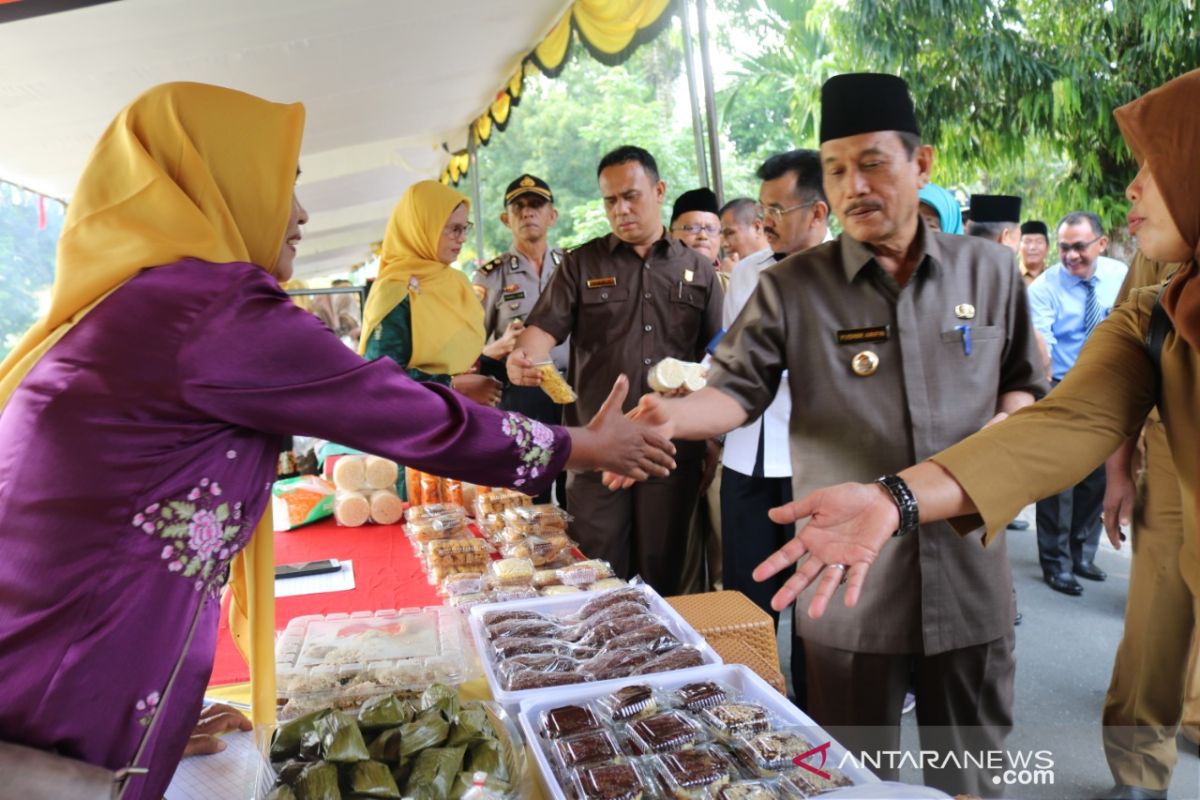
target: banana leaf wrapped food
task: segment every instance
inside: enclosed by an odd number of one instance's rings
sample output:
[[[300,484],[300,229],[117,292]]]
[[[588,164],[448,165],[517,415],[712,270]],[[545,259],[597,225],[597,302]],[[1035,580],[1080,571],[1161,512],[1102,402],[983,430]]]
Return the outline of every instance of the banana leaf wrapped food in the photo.
[[[439,708],[448,720],[453,720],[458,714],[461,707],[457,688],[452,687],[441,684],[433,684],[420,696],[420,709]]]
[[[508,754],[505,745],[497,738],[486,738],[481,740],[470,743],[467,747],[466,767],[468,772],[486,772],[490,778],[506,784],[511,778],[508,767]]]
[[[421,713],[411,722],[400,727],[401,734],[400,754],[401,758],[409,757],[424,749],[441,745],[446,742],[450,731],[450,726],[438,708],[429,708]]]
[[[395,765],[401,760],[401,745],[403,732],[401,726],[386,730],[379,734],[371,742],[368,747],[369,756],[373,760]]]
[[[343,800],[338,783],[338,771],[336,765],[322,761],[318,761],[311,764],[303,770],[293,788],[297,800]]]
[[[270,749],[270,760],[275,761],[281,761],[296,757],[300,752],[302,737],[305,732],[312,731],[316,720],[334,713],[329,709],[322,709],[297,718],[283,724],[278,728]]]
[[[466,705],[459,712],[451,728],[447,746],[459,746],[487,739],[495,735],[490,724],[487,713],[482,707],[475,705]]]
[[[350,787],[354,797],[375,798],[382,798],[392,800],[398,800],[401,796],[399,789],[387,765],[374,761],[356,762],[350,769]]]
[[[280,784],[272,789],[264,800],[297,800],[296,795],[290,786],[286,784]]]
[[[326,761],[339,763],[363,761],[369,760],[370,756],[361,731],[353,718],[346,714],[337,712],[314,721],[314,729],[321,739],[322,756]]]
[[[458,774],[451,789],[450,798],[460,798],[474,786],[474,771],[465,771]],[[495,778],[489,774],[485,781],[485,788],[502,797],[512,791],[511,785]]]
[[[417,757],[404,788],[404,796],[419,800],[449,800],[455,779],[462,770],[466,747],[435,747],[423,750]]]
[[[365,731],[377,731],[397,727],[412,720],[415,710],[409,703],[402,701],[393,694],[376,696],[370,699],[363,704],[358,713],[358,726]]]

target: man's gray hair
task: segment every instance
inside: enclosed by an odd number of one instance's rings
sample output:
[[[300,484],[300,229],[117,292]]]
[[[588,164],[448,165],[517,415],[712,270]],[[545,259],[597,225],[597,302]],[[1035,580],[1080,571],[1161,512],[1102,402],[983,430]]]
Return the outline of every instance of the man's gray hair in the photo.
[[[1056,227],[1056,232],[1064,226],[1073,226],[1084,222],[1088,223],[1094,235],[1097,237],[1104,235],[1103,225],[1099,217],[1095,213],[1086,211],[1073,211],[1064,216],[1060,221]]]

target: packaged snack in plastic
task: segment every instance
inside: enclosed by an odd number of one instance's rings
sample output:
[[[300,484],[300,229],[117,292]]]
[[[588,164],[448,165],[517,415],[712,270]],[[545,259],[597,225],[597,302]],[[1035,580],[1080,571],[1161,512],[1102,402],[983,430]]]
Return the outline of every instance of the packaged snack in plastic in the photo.
[[[546,533],[554,531],[565,532],[573,517],[559,507],[552,504],[540,504],[536,505],[511,507],[505,510],[504,517],[506,525],[528,533]]]
[[[637,800],[643,797],[651,797],[654,793],[653,782],[645,777],[639,767],[632,763],[613,763],[590,767],[581,767],[569,772],[569,779],[575,795],[580,800]]]
[[[674,690],[674,698],[679,705],[690,711],[696,712],[725,702],[730,696],[731,692],[725,685],[712,681],[699,681],[685,685]]]
[[[702,732],[699,726],[683,713],[670,710],[630,722],[629,732],[639,740],[646,752],[665,752],[677,750],[694,745],[701,737]]]
[[[618,589],[627,586],[626,582],[618,578],[607,578],[596,582],[588,587],[588,591],[598,591]]]
[[[464,513],[462,509],[445,503],[439,504],[430,504],[414,505],[410,504],[409,508],[405,512],[405,519],[410,522],[414,520],[447,515],[456,515]]]
[[[440,514],[424,516],[412,520],[407,523],[407,532],[415,540],[419,542],[430,542],[434,540],[469,536],[465,513],[449,511]]]
[[[326,460],[324,471],[326,478],[331,480],[339,490],[357,491],[366,487],[366,457],[362,455],[347,454],[329,456]]]
[[[272,488],[272,509],[274,530],[280,531],[290,530],[332,515],[336,489],[333,483],[316,476],[299,476],[299,477],[276,481]]]
[[[567,586],[580,587],[592,584],[601,579],[595,565],[584,562],[580,562],[557,570],[558,581]]]
[[[482,592],[480,593],[454,595],[449,598],[449,604],[454,607],[459,608],[468,608],[475,605],[494,602],[491,593]]]
[[[766,731],[770,728],[770,717],[766,709],[757,704],[737,702],[724,702],[705,709],[700,714],[702,720],[719,736],[726,738],[737,736],[745,737]]]
[[[618,757],[621,752],[616,740],[610,732],[603,730],[594,730],[554,740],[550,750],[563,770],[569,770],[575,767],[608,763]]]
[[[505,602],[519,600],[526,600],[538,597],[538,590],[530,586],[525,586],[498,586],[493,589],[493,594],[496,602]]]
[[[495,624],[486,628],[487,636],[493,641],[508,637],[536,637],[563,638],[563,631],[562,626],[551,620],[526,620],[518,619]]]
[[[542,375],[541,389],[556,403],[563,405],[576,402],[577,396],[575,392],[559,372],[551,360],[534,365]]]
[[[445,576],[440,583],[443,591],[446,595],[451,597],[479,593],[484,591],[485,581],[483,572],[463,572]]]
[[[647,684],[632,684],[623,687],[604,697],[598,701],[613,719],[619,721],[627,721],[651,716],[657,713],[658,707],[658,701],[653,689]]]
[[[603,652],[585,661],[580,668],[581,673],[591,676],[595,680],[607,680],[627,677],[634,674],[635,670],[654,656],[653,652],[645,651],[624,649]]]
[[[422,502],[425,504],[442,502],[441,486],[440,479],[436,476],[422,473],[420,480]]]
[[[650,601],[642,591],[632,587],[628,587],[615,591],[608,591],[585,603],[576,613],[576,617],[581,620],[585,620],[595,613],[611,608],[621,603],[635,603],[645,608],[649,607]]]
[[[544,587],[539,590],[542,596],[555,596],[565,594],[581,593],[583,591],[580,587],[559,585],[550,585]]]
[[[395,524],[403,518],[404,506],[403,502],[396,493],[394,489],[379,489],[371,492],[369,498],[370,520],[376,524],[389,525]]]
[[[689,645],[684,645],[657,656],[639,667],[637,674],[649,674],[700,666],[704,663],[703,658],[699,650]]]
[[[534,572],[532,584],[535,588],[543,589],[547,587],[558,585],[561,583],[558,576],[558,571],[555,569],[539,569]]]
[[[399,467],[397,463],[389,459],[369,455],[364,457],[364,488],[376,490],[385,489],[394,489],[399,478]]]
[[[529,558],[507,557],[490,563],[490,568],[492,581],[495,586],[531,586],[534,573],[534,564]],[[501,553],[506,553],[503,547]]]
[[[464,487],[462,482],[454,479],[445,479],[443,487],[443,502],[460,507],[465,507],[464,496]]]
[[[333,512],[337,524],[346,527],[360,527],[369,521],[371,508],[369,499],[360,492],[339,490],[336,494],[334,500]]]
[[[759,776],[769,777],[777,771],[794,766],[794,758],[812,749],[812,745],[800,729],[784,729],[762,732],[736,740],[732,747],[733,752],[746,768]]]
[[[701,746],[655,756],[651,763],[661,780],[669,789],[670,794],[677,798],[706,798],[715,794],[736,775],[736,769],[726,756],[718,749],[710,746]]]
[[[601,721],[588,706],[571,704],[557,707],[542,712],[540,720],[540,731],[548,738],[554,739],[567,737],[601,729]]]

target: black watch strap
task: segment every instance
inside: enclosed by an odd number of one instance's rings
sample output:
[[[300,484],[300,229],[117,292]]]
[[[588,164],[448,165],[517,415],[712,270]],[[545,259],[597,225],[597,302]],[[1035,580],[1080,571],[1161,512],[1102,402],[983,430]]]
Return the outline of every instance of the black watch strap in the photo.
[[[875,482],[885,488],[897,506],[899,513],[900,524],[893,536],[904,536],[916,531],[919,524],[919,510],[915,496],[906,482],[897,475],[886,475],[876,479]]]

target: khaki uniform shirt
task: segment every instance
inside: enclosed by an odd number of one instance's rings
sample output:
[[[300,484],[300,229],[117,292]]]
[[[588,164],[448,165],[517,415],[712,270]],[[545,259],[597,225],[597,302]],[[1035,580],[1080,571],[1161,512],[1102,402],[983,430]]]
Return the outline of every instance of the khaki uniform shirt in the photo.
[[[1047,266],[1045,263],[1042,268],[1037,274],[1030,273],[1022,263],[1021,264],[1018,258],[1018,266],[1024,283],[1026,287],[1032,284],[1034,280],[1042,274],[1046,270]]]
[[[759,287],[718,349],[709,384],[737,399],[753,419],[768,406],[786,368],[792,397],[789,433],[795,498],[839,481],[868,481],[899,470],[980,429],[994,415],[999,394],[1021,390],[1043,395],[1045,386],[1022,281],[1008,249],[978,238],[929,233],[922,222],[918,234],[924,254],[916,271],[903,289],[877,265],[869,248],[846,236],[790,257],[761,273]],[[889,542],[874,565],[856,609],[833,603],[820,621],[796,613],[799,635],[827,646],[856,652],[933,654],[995,640],[1012,629],[1011,573],[1003,542],[985,550],[979,537],[961,538],[945,522],[921,526],[919,533]],[[868,350],[880,360],[874,374],[862,378],[851,369],[852,358]],[[812,588],[797,601],[797,609],[807,608]],[[964,345],[963,324],[970,327],[970,354]]]
[[[1106,459],[1126,439],[1136,434],[1155,401],[1155,374],[1144,341],[1158,286],[1134,290],[1128,299],[1094,330],[1073,369],[1046,399],[932,458],[954,476],[980,511],[978,515],[954,521],[961,531],[984,521],[987,540],[992,540],[1024,505],[1074,485]],[[1196,487],[1200,458],[1200,416],[1195,412],[1200,401],[1200,356],[1173,329],[1166,337],[1162,352],[1162,385],[1159,407],[1181,487],[1185,547],[1180,550],[1180,569],[1192,594],[1200,593],[1200,560],[1196,539]]]
[[[1118,305],[1127,301],[1133,290],[1144,287],[1159,287],[1183,265],[1176,262],[1157,262],[1145,257],[1139,249],[1131,264],[1125,280],[1118,292],[1114,305]],[[1154,425],[1162,425],[1157,406],[1150,411],[1147,421]]]
[[[630,410],[649,389],[647,378],[650,367],[667,356],[689,361],[702,360],[706,344],[720,331],[723,298],[714,267],[701,254],[666,236],[654,242],[644,259],[613,234],[591,240],[567,254],[526,322],[543,329],[561,343],[570,336],[571,362],[567,378],[580,397],[577,403],[564,409],[564,425],[584,425],[600,408],[620,373],[628,376],[631,385],[623,410]],[[681,454],[703,453],[703,442],[680,444]]]
[[[548,248],[544,257],[540,277],[533,268],[528,258],[513,248],[481,266],[474,276],[473,284],[484,306],[485,318],[484,324],[487,340],[491,341],[503,335],[509,324],[516,319],[525,322],[537,301],[549,283],[555,270],[562,263],[564,252],[557,248]],[[565,341],[551,350],[551,358],[559,370],[566,371],[568,364],[569,346]]]

